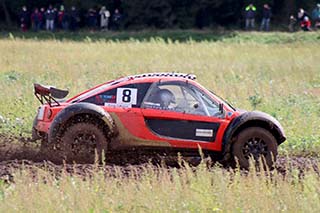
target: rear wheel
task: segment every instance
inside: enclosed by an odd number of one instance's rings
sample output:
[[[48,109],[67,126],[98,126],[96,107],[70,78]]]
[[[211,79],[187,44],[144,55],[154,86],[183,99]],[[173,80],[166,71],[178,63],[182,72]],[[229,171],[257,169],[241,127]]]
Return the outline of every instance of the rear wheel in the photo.
[[[98,126],[94,124],[90,123],[83,122],[74,124],[67,129],[63,134],[59,142],[60,147],[63,157],[67,162],[88,163],[94,163],[97,156],[99,163],[102,159],[102,154],[107,151],[107,139],[102,129]]]
[[[243,168],[248,169],[250,165],[250,159],[253,159],[255,166],[259,166],[259,162],[262,162],[264,167],[272,168],[276,160],[277,154],[277,142],[273,135],[267,130],[259,127],[251,127],[246,129],[239,133],[236,140],[233,145],[232,152],[235,159],[239,164],[240,167]]]

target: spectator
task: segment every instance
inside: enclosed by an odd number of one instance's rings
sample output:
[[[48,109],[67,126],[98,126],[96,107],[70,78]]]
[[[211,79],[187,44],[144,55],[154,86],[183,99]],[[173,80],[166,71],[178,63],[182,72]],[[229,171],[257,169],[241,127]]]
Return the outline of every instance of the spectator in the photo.
[[[64,9],[64,14],[62,18],[62,29],[64,30],[68,30],[69,28],[70,20],[70,16],[69,11],[65,10]]]
[[[62,6],[61,4],[60,9],[58,12],[57,19],[57,26],[59,29],[63,29],[63,23],[65,12],[63,4]]]
[[[307,17],[309,16],[305,16],[303,21],[302,21],[300,25],[302,30],[305,31],[311,31],[311,22],[309,18]]]
[[[19,16],[20,20],[20,26],[22,31],[25,32],[26,32],[28,28],[29,18],[29,13],[26,6],[23,6]]]
[[[296,29],[295,28],[297,21],[297,19],[293,16],[295,15],[291,15],[290,18],[289,22],[289,26],[287,27],[289,27],[289,31],[292,32],[294,32]]]
[[[112,18],[113,22],[113,29],[115,30],[119,30],[120,26],[120,23],[122,16],[117,8],[116,10],[115,8],[115,11],[113,15],[113,20]]]
[[[248,28],[254,29],[255,25],[255,18],[256,12],[256,8],[252,3],[248,5],[245,9],[245,20],[246,18],[245,25],[245,29],[248,30],[250,29]]]
[[[41,7],[40,10],[41,17],[42,17],[40,25],[40,29],[43,30],[45,29],[45,24],[46,20],[45,15],[45,11],[46,11],[44,7]]]
[[[31,16],[32,26],[34,31],[37,32],[39,29],[40,31],[41,23],[43,18],[41,13],[39,12],[38,8],[35,8],[35,9]]]
[[[268,4],[264,4],[263,12],[262,16],[262,20],[260,28],[260,31],[266,30],[264,31],[269,31],[270,23],[270,21],[272,14],[270,6]]]
[[[103,30],[107,30],[108,28],[110,13],[106,8],[107,7],[103,6],[100,11],[99,13],[100,17],[100,28]]]
[[[314,22],[314,25],[315,29],[320,28],[320,3],[318,3],[316,7],[312,12],[312,18]]]
[[[54,29],[55,13],[52,7],[52,5],[49,5],[49,8],[47,10],[45,14],[46,20],[46,30],[49,30],[53,31]]]
[[[303,10],[305,9],[301,8],[298,10],[297,17],[297,19],[300,23],[300,25],[303,20],[304,22],[305,17],[308,17],[308,14]]]
[[[71,7],[70,18],[70,30],[72,31],[76,31],[78,27],[78,22],[79,24],[80,20],[79,16],[78,11],[77,11],[75,6],[73,6]]]
[[[97,13],[95,9],[91,8],[88,10],[87,17],[87,23],[91,31],[92,31],[96,28],[97,24]]]

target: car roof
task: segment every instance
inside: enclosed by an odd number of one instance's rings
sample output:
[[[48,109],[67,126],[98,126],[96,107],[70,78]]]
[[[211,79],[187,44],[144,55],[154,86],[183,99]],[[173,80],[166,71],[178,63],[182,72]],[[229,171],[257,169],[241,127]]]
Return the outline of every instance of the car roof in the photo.
[[[130,81],[130,83],[147,82],[155,82],[161,80],[188,80],[195,81],[196,79],[196,75],[192,74],[181,73],[169,72],[163,72],[159,73],[148,73],[133,75],[123,78],[117,79],[122,83]]]

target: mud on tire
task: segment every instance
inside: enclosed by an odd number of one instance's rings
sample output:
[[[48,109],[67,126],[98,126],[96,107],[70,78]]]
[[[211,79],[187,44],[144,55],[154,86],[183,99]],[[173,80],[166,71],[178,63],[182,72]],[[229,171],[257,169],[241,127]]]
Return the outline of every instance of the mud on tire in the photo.
[[[97,125],[92,123],[86,122],[82,122],[80,123],[76,123],[66,129],[60,139],[58,143],[59,147],[55,149],[57,149],[61,158],[67,162],[86,163],[94,163],[96,160],[101,161],[103,157],[102,155],[107,151],[108,142],[103,130]]]
[[[277,154],[277,142],[275,138],[268,130],[258,127],[251,127],[246,129],[239,133],[236,140],[233,145],[232,149],[232,153],[234,157],[235,162],[237,162],[241,168],[248,169],[250,166],[250,159],[253,159],[257,167],[259,164],[259,162],[262,162],[264,167],[272,168],[276,160]]]

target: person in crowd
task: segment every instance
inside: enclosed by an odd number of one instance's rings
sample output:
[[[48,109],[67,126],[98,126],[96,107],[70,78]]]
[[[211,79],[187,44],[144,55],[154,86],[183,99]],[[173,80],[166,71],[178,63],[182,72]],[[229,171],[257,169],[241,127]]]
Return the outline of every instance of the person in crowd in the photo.
[[[288,29],[289,27],[289,32],[293,32],[296,31],[296,26],[295,28],[297,21],[297,20],[294,15],[291,15],[289,20],[289,24]]]
[[[311,31],[311,22],[308,16],[305,16],[303,21],[301,21],[300,25],[302,30],[305,31]]]
[[[110,16],[110,12],[107,10],[105,6],[103,6],[100,11],[99,13],[100,17],[100,26],[101,30],[108,30],[109,20]]]
[[[68,10],[64,10],[64,14],[62,18],[62,28],[63,30],[67,30],[69,29],[70,19],[70,15]]]
[[[41,7],[39,12],[40,12],[42,18],[40,24],[40,29],[43,30],[45,29],[45,25],[46,21],[45,14],[46,11],[44,7]]]
[[[75,6],[73,6],[71,7],[70,16],[70,30],[72,31],[76,31],[78,27],[78,22],[79,24],[80,20],[79,14]]]
[[[29,20],[29,13],[26,6],[23,6],[21,11],[19,15],[20,21],[20,27],[23,32],[26,32],[28,28]]]
[[[303,20],[304,22],[305,17],[309,17],[309,15],[307,14],[303,8],[300,8],[298,11],[297,15],[297,19],[300,23],[300,25]]]
[[[261,25],[260,27],[260,31],[266,30],[264,31],[269,31],[270,25],[270,21],[272,14],[270,6],[268,4],[264,4],[263,8],[262,19]]]
[[[115,11],[112,17],[113,25],[113,29],[115,30],[119,30],[120,28],[120,24],[122,16],[117,8],[116,10],[115,8]]]
[[[314,25],[315,29],[316,29],[320,28],[320,4],[319,2],[316,6],[316,7],[312,12],[312,20],[314,21]]]
[[[256,8],[251,2],[245,9],[245,29],[248,30],[251,28],[252,29],[254,29],[255,25],[255,18],[256,12]]]
[[[63,27],[63,23],[65,12],[64,7],[65,6],[61,5],[57,15],[57,27],[60,29],[64,29]]]
[[[41,26],[42,19],[43,19],[42,15],[39,10],[40,9],[36,8],[35,9],[31,16],[32,27],[35,32],[39,31]]]
[[[55,22],[54,24],[55,20],[55,13],[52,6],[53,5],[49,5],[48,9],[47,9],[45,14],[46,20],[46,30],[48,30],[53,31],[55,26],[54,27]]]
[[[88,11],[87,16],[87,24],[90,30],[93,31],[94,31],[97,25],[97,12],[94,8],[90,8]]]

